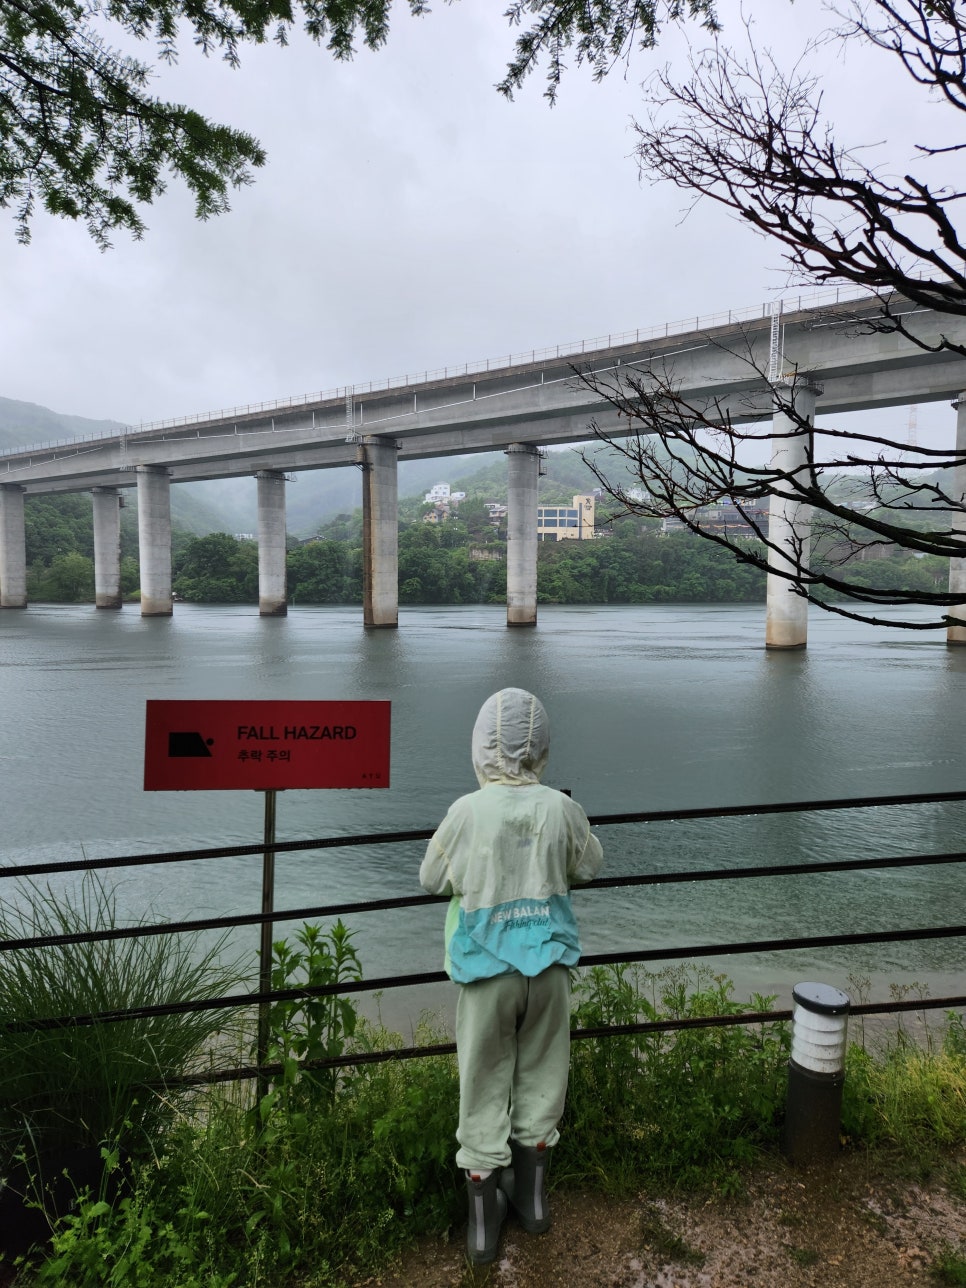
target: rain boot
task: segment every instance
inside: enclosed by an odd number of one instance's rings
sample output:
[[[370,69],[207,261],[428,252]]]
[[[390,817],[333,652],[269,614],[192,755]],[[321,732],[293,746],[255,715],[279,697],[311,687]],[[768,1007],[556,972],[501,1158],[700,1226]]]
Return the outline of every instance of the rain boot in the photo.
[[[551,1225],[546,1189],[546,1177],[549,1166],[550,1152],[546,1145],[542,1143],[534,1147],[523,1146],[515,1140],[511,1140],[512,1167],[504,1170],[501,1185],[516,1213],[521,1225],[530,1234],[540,1234],[546,1232]]]
[[[507,1198],[500,1186],[501,1172],[496,1170],[483,1180],[474,1180],[471,1172],[467,1170],[466,1177],[469,1217],[467,1232],[467,1256],[473,1264],[485,1264],[493,1261],[496,1257],[499,1235],[507,1211]]]

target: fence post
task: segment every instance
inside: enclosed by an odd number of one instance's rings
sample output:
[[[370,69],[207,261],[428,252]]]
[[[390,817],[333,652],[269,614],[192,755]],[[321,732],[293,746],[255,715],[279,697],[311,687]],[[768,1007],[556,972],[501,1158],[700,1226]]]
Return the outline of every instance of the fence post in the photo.
[[[262,877],[262,915],[269,919],[274,910],[276,816],[276,789],[269,789],[264,792],[264,845]],[[259,1002],[256,1045],[256,1062],[259,1068],[257,1087],[258,1099],[264,1097],[268,1091],[268,1080],[262,1069],[267,1060],[270,1031],[271,1002],[264,1000]],[[272,974],[273,921],[263,920],[260,931],[259,974],[259,992],[264,995],[272,991]]]
[[[847,994],[829,985],[818,983],[798,983],[793,990],[794,1009],[783,1146],[786,1157],[794,1164],[830,1163],[838,1153],[840,1141],[840,1122],[844,1077],[847,1025],[850,1000]]]

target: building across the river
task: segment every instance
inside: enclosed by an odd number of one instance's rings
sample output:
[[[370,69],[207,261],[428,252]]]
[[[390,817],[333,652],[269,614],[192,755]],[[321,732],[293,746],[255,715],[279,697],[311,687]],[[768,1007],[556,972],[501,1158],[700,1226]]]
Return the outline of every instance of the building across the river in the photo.
[[[573,496],[571,506],[539,506],[537,512],[537,529],[539,541],[554,541],[572,539],[580,540],[593,539],[595,535],[595,496],[591,494],[579,494]]]

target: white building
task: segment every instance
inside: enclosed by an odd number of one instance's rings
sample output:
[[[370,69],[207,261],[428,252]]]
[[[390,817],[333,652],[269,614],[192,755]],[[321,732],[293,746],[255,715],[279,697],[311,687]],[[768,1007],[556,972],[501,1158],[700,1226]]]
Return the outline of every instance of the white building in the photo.
[[[449,483],[439,482],[424,496],[424,503],[434,508],[424,516],[424,522],[438,523],[447,519],[452,511],[458,510],[459,503],[466,498],[466,493],[461,491],[451,491]]]
[[[451,491],[449,483],[441,482],[434,485],[432,489],[424,495],[424,503],[447,507],[450,503],[457,504],[466,498],[466,493],[461,491]]]

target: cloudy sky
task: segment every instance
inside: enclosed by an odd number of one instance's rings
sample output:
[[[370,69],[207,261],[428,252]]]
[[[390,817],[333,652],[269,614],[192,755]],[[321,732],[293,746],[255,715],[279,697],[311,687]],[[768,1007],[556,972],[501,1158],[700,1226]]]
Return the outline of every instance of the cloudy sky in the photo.
[[[80,226],[38,217],[30,246],[16,245],[10,220],[0,211],[0,394],[80,415],[138,423],[318,391],[760,304],[783,293],[786,279],[777,250],[709,204],[685,215],[682,193],[638,178],[632,120],[643,117],[641,82],[661,63],[684,66],[686,35],[671,30],[656,54],[639,54],[599,85],[584,68],[566,73],[557,107],[547,106],[539,73],[512,104],[493,90],[513,49],[501,2],[458,0],[416,20],[399,6],[386,48],[341,65],[309,41],[245,51],[238,72],[187,49],[178,67],[159,71],[155,91],[256,134],[270,154],[254,185],[235,194],[230,213],[199,225],[186,195],[175,186],[145,214],[149,231],[141,243],[120,234],[109,252],[96,250]],[[883,142],[877,158],[904,167],[939,106],[925,98],[904,96],[891,59],[852,48],[846,64],[832,47],[817,55],[830,114],[850,142]],[[756,38],[789,64],[801,54],[809,33],[832,21],[815,0],[770,0],[754,7]],[[953,412],[941,404],[918,409],[919,437],[952,425]],[[727,31],[741,36],[741,10],[724,0]],[[891,430],[901,437],[909,412],[888,412]],[[695,48],[709,39],[692,27]]]

